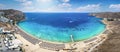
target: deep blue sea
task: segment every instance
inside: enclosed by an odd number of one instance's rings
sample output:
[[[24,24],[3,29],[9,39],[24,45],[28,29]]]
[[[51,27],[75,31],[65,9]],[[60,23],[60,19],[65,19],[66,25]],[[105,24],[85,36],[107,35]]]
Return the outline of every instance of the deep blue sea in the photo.
[[[104,31],[105,27],[105,25],[99,20],[103,20],[102,19],[94,17],[89,15],[89,13],[25,13],[26,17],[26,20],[19,23],[18,24],[19,27],[31,35],[37,38],[48,41],[57,42],[71,42],[71,38],[70,35],[72,35],[75,42],[76,41],[80,41],[88,39],[98,35],[99,34],[103,31]]]

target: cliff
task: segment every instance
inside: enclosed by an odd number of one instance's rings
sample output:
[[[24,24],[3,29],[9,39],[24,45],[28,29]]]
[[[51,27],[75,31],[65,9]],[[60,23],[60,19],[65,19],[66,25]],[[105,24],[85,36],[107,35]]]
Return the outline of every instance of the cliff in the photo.
[[[9,19],[17,22],[21,21],[25,19],[25,16],[23,12],[17,10],[9,9],[7,10],[0,10],[0,12],[3,12],[4,14],[3,13],[4,17],[5,17]]]

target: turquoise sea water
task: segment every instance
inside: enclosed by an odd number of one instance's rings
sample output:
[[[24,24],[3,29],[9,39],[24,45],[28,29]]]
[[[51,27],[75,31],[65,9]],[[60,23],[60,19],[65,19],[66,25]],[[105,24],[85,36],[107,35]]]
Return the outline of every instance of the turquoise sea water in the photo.
[[[89,13],[25,13],[26,15],[26,20],[19,23],[18,24],[19,27],[23,29],[23,30],[27,32],[31,35],[37,38],[49,41],[56,42],[71,42],[71,38],[70,35],[72,35],[74,40],[74,41],[78,41],[85,40],[98,35],[100,33],[105,29],[105,25],[100,21],[102,19],[91,16],[89,16]]]

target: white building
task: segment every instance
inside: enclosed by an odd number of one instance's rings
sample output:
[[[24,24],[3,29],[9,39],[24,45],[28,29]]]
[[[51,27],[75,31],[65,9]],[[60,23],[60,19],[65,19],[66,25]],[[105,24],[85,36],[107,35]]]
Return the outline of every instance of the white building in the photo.
[[[1,16],[0,17],[0,22],[8,22],[10,20],[8,18]]]
[[[0,27],[0,33],[2,33],[3,29],[4,28]]]

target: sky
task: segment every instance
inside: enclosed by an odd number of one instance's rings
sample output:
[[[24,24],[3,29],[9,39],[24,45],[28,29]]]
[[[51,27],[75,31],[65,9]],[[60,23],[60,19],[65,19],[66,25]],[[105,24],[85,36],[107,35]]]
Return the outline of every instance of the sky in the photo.
[[[25,12],[120,12],[120,0],[0,0],[0,9],[14,9],[19,10]]]

